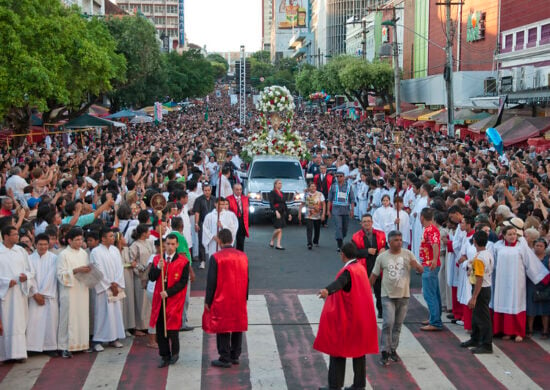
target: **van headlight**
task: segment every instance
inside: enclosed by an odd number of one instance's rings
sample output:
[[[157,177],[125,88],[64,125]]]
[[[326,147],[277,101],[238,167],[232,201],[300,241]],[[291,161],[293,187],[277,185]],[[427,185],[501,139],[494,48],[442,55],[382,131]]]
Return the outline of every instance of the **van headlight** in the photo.
[[[260,201],[261,199],[261,194],[257,192],[252,192],[248,194],[250,200]]]
[[[294,197],[294,200],[297,201],[302,201],[306,198],[305,197],[304,193],[296,193]]]

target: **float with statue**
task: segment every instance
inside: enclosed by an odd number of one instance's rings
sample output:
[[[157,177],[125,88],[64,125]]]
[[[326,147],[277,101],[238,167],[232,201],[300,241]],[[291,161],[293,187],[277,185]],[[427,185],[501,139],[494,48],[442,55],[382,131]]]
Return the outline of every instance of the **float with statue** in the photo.
[[[302,159],[308,159],[309,155],[305,143],[298,132],[292,130],[292,126],[295,107],[294,100],[290,92],[286,87],[280,86],[271,86],[265,88],[260,94],[256,107],[259,112],[259,119],[261,126],[261,131],[250,136],[246,144],[243,148],[243,160],[250,162],[255,155],[285,155],[292,156]]]

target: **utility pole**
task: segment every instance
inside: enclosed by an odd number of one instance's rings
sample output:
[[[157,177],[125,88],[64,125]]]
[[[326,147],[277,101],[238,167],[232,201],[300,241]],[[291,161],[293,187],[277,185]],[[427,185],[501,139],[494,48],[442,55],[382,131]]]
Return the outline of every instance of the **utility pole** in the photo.
[[[244,127],[246,123],[246,65],[245,46],[241,44],[240,49],[240,64],[239,75],[240,79],[239,86],[239,118],[240,126]]]
[[[396,15],[396,7],[393,7],[393,20],[394,24],[393,29],[393,56],[394,78],[394,84],[395,110],[396,118],[400,116],[401,111],[400,104],[400,79],[399,56],[398,36],[397,31],[397,23],[398,19]]]
[[[366,25],[366,19],[367,18],[363,17],[361,27],[362,25],[362,60],[365,61],[366,59],[366,36],[367,32]]]
[[[446,7],[446,64],[444,72],[444,78],[446,83],[447,101],[447,109],[448,125],[447,132],[449,137],[455,137],[454,122],[454,107],[453,84],[453,25],[451,17],[451,5],[462,5],[462,2],[457,3],[453,3],[452,0],[447,0],[443,3],[435,3],[440,6],[443,5]]]

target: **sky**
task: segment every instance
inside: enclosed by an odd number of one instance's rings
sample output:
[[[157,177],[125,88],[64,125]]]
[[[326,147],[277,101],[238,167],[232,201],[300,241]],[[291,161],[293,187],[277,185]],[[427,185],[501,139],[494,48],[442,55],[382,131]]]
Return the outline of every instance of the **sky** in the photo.
[[[261,50],[262,0],[185,0],[185,26],[188,42],[202,46],[206,45],[207,52],[222,51],[239,51],[241,45],[245,45],[245,51],[250,52]]]

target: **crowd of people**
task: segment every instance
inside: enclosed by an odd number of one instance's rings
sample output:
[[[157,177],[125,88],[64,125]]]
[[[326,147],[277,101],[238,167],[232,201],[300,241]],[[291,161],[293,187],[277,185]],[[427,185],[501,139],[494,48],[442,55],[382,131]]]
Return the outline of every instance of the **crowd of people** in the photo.
[[[239,156],[248,136],[260,129],[260,122],[251,117],[249,126],[239,127],[237,113],[226,98],[211,98],[206,121],[201,105],[167,115],[161,124],[143,124],[117,129],[90,132],[77,142],[67,143],[67,137],[49,135],[44,142],[3,149],[0,159],[0,225],[3,243],[0,249],[0,285],[2,330],[0,360],[25,360],[28,351],[59,351],[67,359],[76,351],[101,351],[106,344],[120,348],[126,336],[149,337],[148,346],[160,349],[165,365],[178,353],[166,352],[166,344],[156,343],[165,328],[158,328],[159,290],[154,283],[158,279],[160,240],[175,237],[177,250],[189,263],[177,288],[166,291],[187,296],[180,319],[169,330],[190,330],[186,317],[191,283],[213,254],[229,245],[227,237],[218,237],[220,230],[230,231],[232,244],[243,252],[248,234],[248,202],[235,171],[247,168]],[[305,141],[312,158],[301,163],[311,179],[305,194],[305,214],[298,214],[298,222],[305,221],[308,250],[326,241],[321,227],[333,223],[338,252],[351,240],[355,249],[346,249],[345,256],[355,256],[366,268],[376,296],[376,311],[384,319],[381,361],[397,360],[397,342],[409,295],[408,276],[411,269],[422,274],[423,292],[430,314],[422,330],[442,331],[441,310],[471,333],[471,341],[462,346],[475,348],[476,352],[490,352],[493,334],[521,341],[535,332],[535,317],[542,316],[542,338],[549,336],[550,303],[544,296],[544,287],[548,282],[548,240],[550,236],[550,153],[511,147],[500,156],[488,143],[448,139],[444,134],[406,129],[399,145],[392,138],[392,124],[348,120],[332,115],[306,113],[298,109],[292,125]],[[277,182],[270,196],[275,219],[271,246],[283,250],[282,229],[291,219],[278,195],[285,183]],[[150,200],[159,192],[169,202],[159,215]],[[361,230],[348,235],[349,221],[359,219]],[[224,337],[224,346],[222,363],[227,363],[227,341]],[[224,152],[224,161],[217,161],[220,147]],[[327,293],[339,291],[332,286]]]

